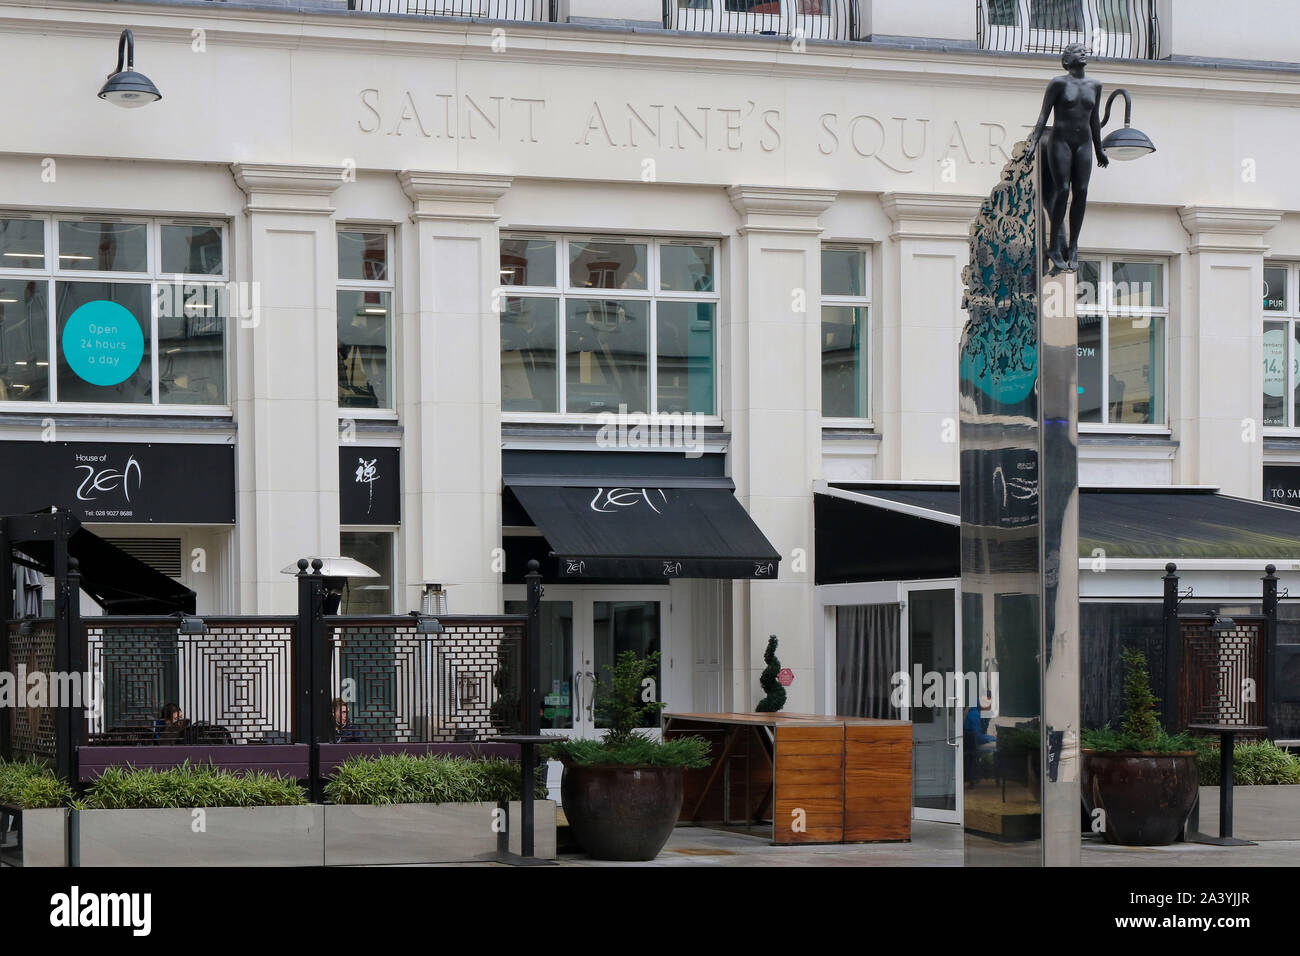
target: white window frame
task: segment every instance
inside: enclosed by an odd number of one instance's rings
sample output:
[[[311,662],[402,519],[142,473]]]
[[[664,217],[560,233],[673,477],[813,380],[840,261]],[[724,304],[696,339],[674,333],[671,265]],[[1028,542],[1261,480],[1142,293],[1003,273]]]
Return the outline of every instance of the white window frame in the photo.
[[[1101,336],[1102,354],[1101,381],[1103,422],[1078,422],[1079,432],[1109,434],[1170,434],[1170,403],[1169,361],[1171,276],[1170,263],[1166,257],[1137,254],[1120,254],[1093,252],[1081,252],[1078,259],[1099,262],[1099,280],[1108,294],[1103,295],[1103,289],[1098,289],[1093,305],[1077,305],[1078,315],[1099,315],[1102,323]],[[1144,316],[1162,319],[1164,342],[1162,350],[1163,367],[1161,377],[1163,422],[1149,424],[1129,423],[1113,423],[1109,421],[1110,325],[1112,319],[1140,318]],[[1108,291],[1111,287],[1112,265],[1117,262],[1159,265],[1162,269],[1163,303],[1160,307],[1115,306]]]
[[[205,217],[116,215],[92,212],[60,213],[26,210],[0,209],[0,219],[23,219],[44,221],[44,269],[7,268],[0,257],[0,278],[47,282],[47,346],[50,398],[46,401],[0,401],[0,412],[129,415],[232,416],[233,362],[232,315],[225,315],[223,354],[226,403],[217,405],[173,404],[159,402],[158,302],[157,287],[179,281],[182,285],[199,284],[224,287],[229,280],[231,255],[229,222]],[[60,354],[57,327],[57,285],[61,282],[99,282],[149,286],[149,332],[151,359],[151,399],[150,403],[64,402],[58,401],[58,363]],[[121,272],[63,269],[58,266],[58,238],[59,222],[89,222],[107,221],[146,225],[146,272]],[[162,274],[161,270],[161,234],[163,225],[197,225],[219,228],[222,238],[222,274],[193,275]]]
[[[568,233],[537,233],[503,230],[498,240],[543,240],[554,242],[556,261],[556,286],[500,285],[497,290],[504,309],[504,299],[515,298],[555,299],[557,303],[557,362],[558,412],[501,412],[502,421],[509,423],[550,423],[591,424],[602,423],[609,412],[567,412],[567,303],[569,299],[634,299],[647,301],[649,330],[647,360],[648,413],[657,415],[658,357],[657,302],[662,301],[706,302],[714,304],[713,379],[713,411],[699,414],[705,425],[721,424],[720,405],[723,390],[721,370],[722,274],[721,241],[710,237],[623,235]],[[569,242],[593,242],[646,244],[646,289],[590,289],[571,285],[568,264]],[[675,245],[710,246],[714,255],[714,288],[712,292],[660,291],[660,248]]]
[[[395,229],[390,225],[361,222],[345,222],[337,224],[336,245],[340,233],[384,234],[385,238],[386,272],[387,280],[367,280],[345,279],[336,275],[335,299],[333,309],[335,321],[336,356],[338,331],[337,292],[387,292],[389,305],[387,337],[387,357],[389,381],[389,405],[380,408],[337,407],[338,420],[375,420],[394,421],[398,419],[398,380],[395,344],[396,338],[397,295],[395,274],[396,242]],[[337,397],[338,384],[336,372],[335,391]],[[337,265],[337,245],[334,258]]]
[[[1260,420],[1264,434],[1287,435],[1300,434],[1300,423],[1296,423],[1294,390],[1300,382],[1300,375],[1297,375],[1296,362],[1300,360],[1300,344],[1295,341],[1296,330],[1300,328],[1300,310],[1297,306],[1296,294],[1300,289],[1300,273],[1295,262],[1266,260],[1263,267],[1285,269],[1287,278],[1285,292],[1287,308],[1279,311],[1265,310],[1261,297],[1260,312],[1262,318],[1260,329],[1261,339],[1265,323],[1277,323],[1285,326],[1287,346],[1283,409],[1289,425],[1263,424],[1263,394],[1259,395],[1260,405]]]
[[[821,270],[821,251],[852,251],[861,254],[864,259],[863,283],[864,293],[859,296],[837,295],[828,294],[822,289],[820,306],[844,306],[866,309],[866,326],[863,333],[867,352],[866,361],[860,373],[866,378],[862,386],[866,413],[861,417],[829,417],[822,415],[822,427],[874,428],[872,391],[874,383],[872,371],[876,350],[872,337],[874,330],[872,303],[872,247],[868,244],[848,242],[824,242],[819,249],[818,265]],[[822,371],[821,362],[821,308],[818,312],[819,343],[818,358],[818,378],[819,412],[821,412]]]
[[[391,569],[390,596],[388,610],[379,613],[386,614],[399,613],[396,609],[398,592],[402,589],[398,559],[400,553],[399,540],[401,525],[359,525],[339,524],[339,553],[343,555],[342,535],[347,534],[385,534],[389,536],[389,565]],[[360,582],[360,587],[370,578],[355,578],[354,582]]]

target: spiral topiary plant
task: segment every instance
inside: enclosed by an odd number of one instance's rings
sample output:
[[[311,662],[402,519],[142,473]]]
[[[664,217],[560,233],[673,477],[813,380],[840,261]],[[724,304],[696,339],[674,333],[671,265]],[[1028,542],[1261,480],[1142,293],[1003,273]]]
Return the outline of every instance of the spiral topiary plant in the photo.
[[[775,635],[771,635],[764,656],[766,666],[760,677],[760,685],[766,695],[757,705],[756,712],[777,712],[783,708],[787,696],[785,688],[779,683],[778,675],[782,665],[774,653],[779,641]]]

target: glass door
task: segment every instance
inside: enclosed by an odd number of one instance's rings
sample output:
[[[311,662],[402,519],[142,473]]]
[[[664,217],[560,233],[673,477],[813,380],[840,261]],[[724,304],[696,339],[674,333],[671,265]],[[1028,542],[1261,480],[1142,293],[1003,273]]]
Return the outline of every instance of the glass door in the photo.
[[[541,658],[543,697],[542,733],[572,737],[601,737],[607,725],[594,706],[601,682],[610,683],[613,663],[621,653],[630,650],[643,657],[660,650],[662,661],[643,689],[647,700],[663,700],[663,671],[668,661],[665,642],[668,588],[648,587],[627,589],[570,587],[548,584],[541,605]],[[527,604],[520,586],[507,587],[506,614],[526,614]],[[645,727],[658,736],[658,719],[647,721]]]
[[[968,703],[962,666],[958,622],[958,591],[950,585],[904,585],[903,632],[906,636],[907,690],[903,716],[911,720],[913,729],[913,802],[915,818],[960,823],[962,812],[963,730],[966,705],[980,706],[978,700]]]

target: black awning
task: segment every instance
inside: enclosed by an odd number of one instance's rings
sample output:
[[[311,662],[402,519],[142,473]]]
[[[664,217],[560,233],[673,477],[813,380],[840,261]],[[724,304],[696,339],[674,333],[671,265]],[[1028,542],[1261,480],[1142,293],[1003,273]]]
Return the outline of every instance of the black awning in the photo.
[[[190,614],[197,612],[195,592],[90,531],[81,527],[74,516],[64,515],[69,533],[67,544],[69,557],[78,561],[82,589],[108,614],[123,615],[169,614],[180,610]],[[41,572],[54,577],[54,539],[46,527],[55,528],[54,522],[41,520],[52,517],[46,513],[10,519],[12,533],[10,544],[13,549],[29,557]]]
[[[668,488],[659,483],[622,480],[619,486],[576,485],[520,479],[507,481],[510,489],[548,543],[557,562],[556,575],[565,578],[627,578],[648,579],[682,578],[775,579],[780,556],[723,482],[702,482]]]
[[[1226,496],[1210,488],[1084,488],[1080,492],[1079,555],[1087,558],[1098,548],[1114,559],[1300,560],[1300,508]],[[905,519],[933,544],[950,539],[951,555],[945,563],[951,567],[958,561],[959,537],[952,533],[959,521],[960,498],[957,485],[913,486],[836,482],[817,495],[817,582],[872,579],[861,575],[869,571],[875,578],[912,577],[910,549],[897,544],[897,525]],[[846,532],[853,537],[866,537],[861,546],[879,555],[853,553],[839,540]],[[945,560],[933,560],[925,566],[929,572],[944,566]],[[863,517],[851,518],[853,508],[865,513]],[[846,521],[861,525],[856,533]],[[821,499],[842,502],[832,507]]]

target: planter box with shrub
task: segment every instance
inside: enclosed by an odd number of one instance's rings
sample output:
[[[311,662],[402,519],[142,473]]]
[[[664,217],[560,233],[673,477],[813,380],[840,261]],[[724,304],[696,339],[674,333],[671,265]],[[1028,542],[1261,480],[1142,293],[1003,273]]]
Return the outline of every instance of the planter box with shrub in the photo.
[[[325,786],[325,795],[331,802],[324,807],[326,865],[358,865],[463,862],[497,858],[504,849],[519,854],[521,833],[520,770],[518,762],[501,759],[477,760],[455,757],[387,755],[376,758],[354,757],[345,763]],[[553,860],[556,850],[556,804],[546,799],[542,767],[534,791],[535,857]]]
[[[71,791],[47,765],[30,760],[0,763],[0,860],[9,865],[63,867],[67,865],[67,811],[64,805],[71,796]]]

